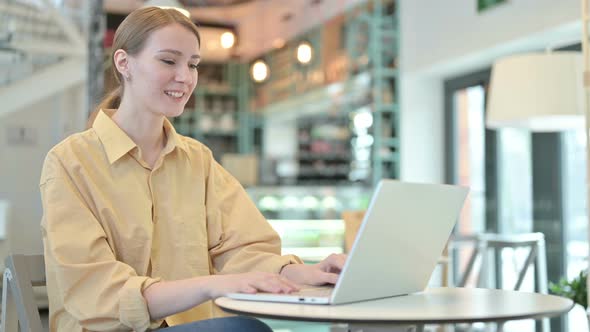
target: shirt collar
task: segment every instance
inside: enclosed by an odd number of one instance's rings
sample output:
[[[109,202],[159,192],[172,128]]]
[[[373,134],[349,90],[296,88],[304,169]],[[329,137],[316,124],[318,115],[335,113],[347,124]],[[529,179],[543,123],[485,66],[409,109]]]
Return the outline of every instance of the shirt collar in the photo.
[[[110,165],[138,146],[133,141],[110,117],[114,114],[115,110],[100,110],[92,126],[102,143],[107,155]],[[187,152],[186,143],[182,141],[169,120],[164,118],[164,128],[167,139],[167,143],[163,151],[164,155],[173,151],[176,146]]]
[[[185,141],[181,139],[181,135],[177,133],[174,127],[168,119],[164,117],[164,123],[163,125],[167,140],[166,146],[164,147],[163,154],[167,154],[174,150],[177,147],[181,149],[186,152],[188,152],[188,148]]]

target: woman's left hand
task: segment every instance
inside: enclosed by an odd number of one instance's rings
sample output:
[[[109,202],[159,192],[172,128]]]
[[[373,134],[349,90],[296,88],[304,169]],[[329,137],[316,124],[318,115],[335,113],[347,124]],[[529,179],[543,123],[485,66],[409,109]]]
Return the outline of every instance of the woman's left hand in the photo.
[[[317,264],[310,265],[304,264],[293,264],[287,265],[281,270],[280,275],[296,283],[304,285],[312,285],[317,286],[327,284],[335,284],[337,281],[340,273],[344,266],[347,256],[344,254],[332,254]]]

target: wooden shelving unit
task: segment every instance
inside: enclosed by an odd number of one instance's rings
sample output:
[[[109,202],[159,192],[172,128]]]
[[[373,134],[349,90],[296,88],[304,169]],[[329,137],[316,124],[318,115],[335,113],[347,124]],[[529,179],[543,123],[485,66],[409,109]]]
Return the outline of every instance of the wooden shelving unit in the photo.
[[[217,160],[221,160],[221,156],[225,153],[247,153],[252,144],[249,140],[251,130],[246,106],[248,94],[239,87],[243,85],[245,65],[237,63],[225,63],[223,64],[201,64],[199,71],[199,83],[192,97],[187,104],[185,111],[182,115],[172,120],[173,125],[180,134],[195,138],[209,147]]]
[[[317,182],[323,183],[360,182],[373,186],[380,178],[399,178],[400,161],[399,112],[399,81],[398,58],[399,50],[397,14],[397,2],[393,0],[374,0],[358,6],[293,40],[283,47],[264,56],[270,67],[271,76],[268,82],[256,86],[254,90],[255,101],[254,106],[262,116],[282,117],[289,118],[298,123],[298,148],[297,161],[299,165],[298,184]],[[333,144],[328,137],[308,138],[314,140],[308,144],[301,136],[317,127],[325,126],[329,122],[348,129],[344,144]],[[306,66],[299,65],[294,56],[297,45],[301,40],[310,41],[314,48],[314,62]],[[366,128],[358,127],[358,122],[371,123]],[[331,160],[325,156],[338,156]],[[345,153],[340,152],[345,144]],[[310,143],[315,143],[315,149],[311,147]],[[349,160],[343,160],[346,154]]]

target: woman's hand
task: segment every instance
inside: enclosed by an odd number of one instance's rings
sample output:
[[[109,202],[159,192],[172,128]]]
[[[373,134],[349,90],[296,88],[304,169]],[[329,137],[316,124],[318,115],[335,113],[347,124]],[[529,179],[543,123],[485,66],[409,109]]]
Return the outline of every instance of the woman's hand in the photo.
[[[300,290],[296,284],[277,274],[262,272],[248,272],[248,273],[224,275],[218,275],[210,276],[208,291],[209,298],[214,299],[225,295],[229,293],[257,293],[258,291],[272,293],[289,293]]]
[[[293,264],[287,265],[281,270],[280,275],[298,284],[319,286],[325,284],[335,284],[344,265],[347,257],[345,254],[332,254],[317,264],[312,265],[300,264]]]
[[[314,285],[335,284],[346,260],[346,255],[331,255],[316,265],[291,264],[284,267],[280,274],[260,272],[252,272],[239,274],[213,275],[173,281],[163,281],[154,283],[143,291],[143,295],[146,300],[151,318],[155,320],[183,311],[200,304],[208,300],[217,298],[229,293],[255,293],[259,291],[273,293],[289,293],[300,290],[298,284]]]
[[[186,279],[171,281],[162,281],[154,283],[148,287],[143,291],[143,295],[147,303],[151,319],[156,320],[189,309],[206,301],[217,298],[229,293],[255,293],[259,291],[274,293],[289,293],[299,290],[299,287],[291,281],[274,273],[254,272],[250,273],[223,275],[217,275],[203,276]]]

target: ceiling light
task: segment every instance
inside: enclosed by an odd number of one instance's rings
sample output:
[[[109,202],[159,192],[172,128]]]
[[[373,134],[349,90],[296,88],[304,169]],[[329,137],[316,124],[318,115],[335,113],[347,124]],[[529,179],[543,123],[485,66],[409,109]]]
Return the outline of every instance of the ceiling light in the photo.
[[[373,117],[371,113],[369,112],[360,112],[355,114],[353,121],[355,127],[360,128],[368,128],[372,126],[373,122]]]
[[[144,7],[158,7],[164,9],[175,9],[177,10],[187,17],[190,18],[190,12],[186,9],[176,0],[147,0],[143,6]]]
[[[268,77],[269,73],[269,69],[267,64],[262,60],[258,60],[252,65],[251,70],[251,75],[254,81],[259,83],[265,81]]]
[[[285,46],[285,40],[281,38],[276,38],[272,43],[273,47],[277,49],[279,49]]]
[[[234,33],[230,31],[226,31],[221,35],[220,40],[222,48],[227,49],[229,49],[234,46],[235,42],[235,37]]]
[[[307,64],[311,61],[312,57],[312,49],[311,45],[307,42],[301,42],[297,48],[297,60],[302,64]]]

